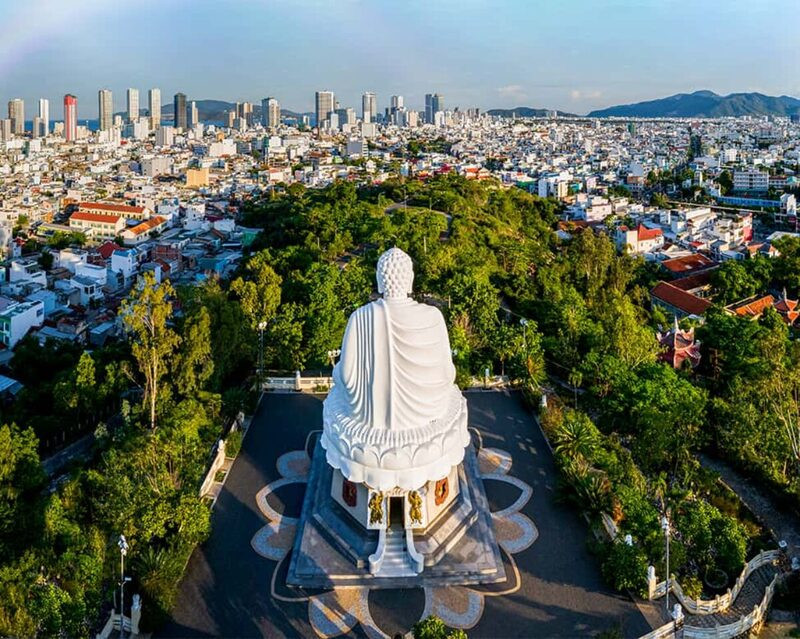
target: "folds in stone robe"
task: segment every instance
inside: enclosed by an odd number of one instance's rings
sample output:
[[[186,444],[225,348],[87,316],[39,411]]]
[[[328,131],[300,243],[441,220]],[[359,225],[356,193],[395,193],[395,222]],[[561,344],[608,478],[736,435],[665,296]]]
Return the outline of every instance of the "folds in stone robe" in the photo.
[[[455,376],[446,328],[442,314],[434,307],[409,300],[380,300],[357,309],[350,317],[343,340],[341,358],[334,371],[334,394],[344,393],[350,408],[350,417],[366,427],[396,431],[421,427],[444,416]]]

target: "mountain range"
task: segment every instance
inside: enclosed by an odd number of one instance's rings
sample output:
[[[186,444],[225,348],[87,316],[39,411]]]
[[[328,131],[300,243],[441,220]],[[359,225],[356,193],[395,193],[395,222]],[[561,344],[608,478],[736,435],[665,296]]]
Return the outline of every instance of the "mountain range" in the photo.
[[[590,112],[588,117],[717,117],[755,115],[770,115],[787,116],[800,113],[800,99],[788,96],[769,96],[759,93],[734,93],[722,96],[708,90],[702,90],[691,93],[681,93],[664,98],[631,104],[614,106]]]
[[[623,117],[634,118],[679,117],[683,118],[702,117],[735,117],[751,115],[769,115],[788,116],[800,113],[800,99],[789,96],[769,96],[759,93],[734,93],[723,96],[708,90],[702,90],[691,93],[682,93],[663,98],[630,104],[612,106],[589,112],[586,117]],[[528,107],[520,107],[513,109],[491,109],[486,113],[508,117],[538,117],[545,116],[551,111]],[[557,111],[559,116],[569,117],[573,114]]]

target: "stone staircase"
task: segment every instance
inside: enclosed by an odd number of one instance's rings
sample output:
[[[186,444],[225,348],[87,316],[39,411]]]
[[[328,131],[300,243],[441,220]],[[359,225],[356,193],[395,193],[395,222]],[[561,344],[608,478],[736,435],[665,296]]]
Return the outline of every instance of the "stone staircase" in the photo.
[[[386,539],[386,543],[382,562],[379,571],[373,576],[378,577],[397,577],[416,576],[411,560],[406,550],[405,541],[405,531],[401,528],[390,528],[387,530]]]

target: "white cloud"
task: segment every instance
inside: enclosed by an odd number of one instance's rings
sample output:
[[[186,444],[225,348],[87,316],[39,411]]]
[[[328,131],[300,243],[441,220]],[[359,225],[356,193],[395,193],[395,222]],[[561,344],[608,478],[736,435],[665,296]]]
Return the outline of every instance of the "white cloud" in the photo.
[[[573,100],[577,100],[596,99],[602,96],[602,92],[598,90],[584,90],[572,89],[570,92],[570,98]]]
[[[524,98],[526,94],[522,85],[517,84],[513,84],[497,88],[497,93],[503,97],[508,98]]]

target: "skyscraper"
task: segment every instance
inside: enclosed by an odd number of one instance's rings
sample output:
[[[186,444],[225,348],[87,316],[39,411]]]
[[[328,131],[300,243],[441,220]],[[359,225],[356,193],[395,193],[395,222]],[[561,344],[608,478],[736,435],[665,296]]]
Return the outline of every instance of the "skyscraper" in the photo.
[[[129,88],[127,90],[127,118],[129,122],[136,122],[139,118],[139,89]]]
[[[400,109],[404,107],[404,99],[402,95],[393,95],[391,98],[391,106],[392,112],[396,112],[399,108]]]
[[[435,114],[440,111],[444,111],[444,97],[440,94],[437,93],[433,94],[426,94],[425,99],[425,121],[428,123],[435,123]]]
[[[198,109],[195,101],[190,101],[187,111],[187,122],[188,128],[194,128],[199,122]]]
[[[245,122],[247,126],[251,126],[253,123],[253,104],[248,102],[242,102],[239,108],[239,117]]]
[[[262,125],[268,128],[274,128],[280,125],[280,105],[277,99],[270,97],[262,99]]]
[[[77,99],[74,95],[68,94],[64,96],[64,133],[66,141],[74,141],[77,136]],[[110,101],[110,91],[109,94],[109,103]],[[101,98],[101,107],[102,105],[102,96]]]
[[[181,93],[175,93],[173,101],[173,116],[174,126],[178,129],[186,130],[187,126],[186,94]]]
[[[112,92],[107,89],[101,89],[98,94],[99,129],[102,131],[110,130],[112,128],[113,118],[113,101]],[[65,98],[65,106],[66,104],[66,96]]]
[[[322,128],[327,120],[329,119],[329,115],[335,108],[335,100],[334,93],[330,91],[317,91],[315,94],[315,103],[316,123],[318,128]]]
[[[42,98],[39,100],[38,115],[40,119],[40,129],[37,133],[37,135],[45,137],[49,134],[49,100]]]
[[[11,129],[11,119],[2,119],[0,122],[0,140],[5,141],[10,140],[12,136]]]
[[[24,133],[24,101],[18,97],[8,102],[8,116],[11,121],[12,134],[16,135],[20,135]]]
[[[161,119],[161,96],[160,89],[156,88],[153,88],[148,91],[148,106],[150,117],[150,121],[151,129],[155,130],[160,127]]]
[[[377,112],[377,102],[375,93],[371,92],[365,92],[362,96],[362,118],[363,122],[367,123],[375,121]]]

